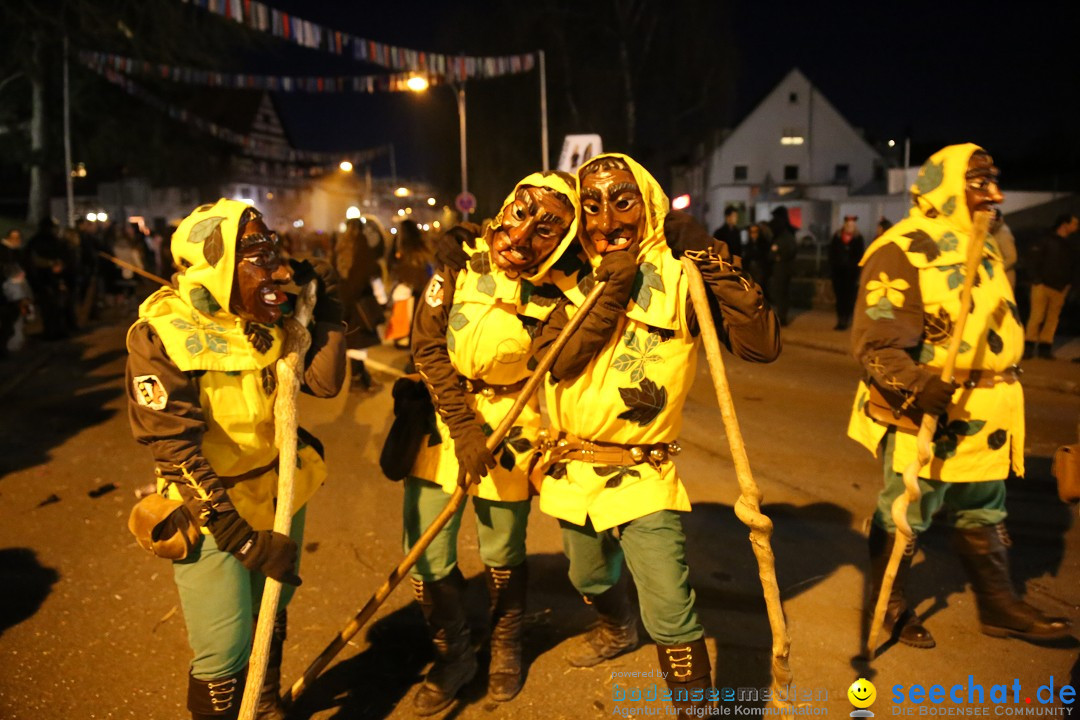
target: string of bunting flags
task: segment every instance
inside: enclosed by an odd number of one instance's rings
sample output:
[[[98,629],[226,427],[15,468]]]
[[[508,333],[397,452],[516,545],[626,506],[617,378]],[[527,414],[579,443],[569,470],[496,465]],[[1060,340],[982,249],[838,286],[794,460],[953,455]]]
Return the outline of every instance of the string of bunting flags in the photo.
[[[387,152],[387,146],[382,146],[357,152],[335,153],[301,150],[259,140],[227,128],[165,101],[150,93],[128,77],[110,68],[88,64],[89,68],[125,91],[164,113],[173,119],[200,130],[216,138],[243,148],[248,155],[256,158],[294,163],[325,164],[339,162],[345,155],[355,164],[365,164]]]
[[[250,89],[279,92],[332,93],[352,92],[363,93],[408,91],[407,82],[413,75],[407,72],[382,75],[340,76],[283,76],[213,71],[149,62],[109,53],[83,51],[78,54],[82,63],[96,70],[111,70],[130,75],[139,75],[194,85],[233,89]],[[432,76],[428,79],[430,84],[437,84],[438,76]]]
[[[531,71],[535,67],[536,55],[532,53],[504,56],[474,56],[452,55],[422,51],[381,43],[329,28],[276,9],[256,0],[180,0],[203,10],[235,21],[247,27],[308,48],[320,50],[395,69],[442,76],[453,82],[494,77]]]

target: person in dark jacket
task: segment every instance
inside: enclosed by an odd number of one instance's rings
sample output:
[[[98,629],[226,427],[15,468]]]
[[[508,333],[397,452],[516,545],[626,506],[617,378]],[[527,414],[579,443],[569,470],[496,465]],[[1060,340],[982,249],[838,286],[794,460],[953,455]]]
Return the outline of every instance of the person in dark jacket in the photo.
[[[368,242],[360,219],[351,219],[346,222],[346,231],[336,238],[332,253],[333,265],[340,278],[339,290],[344,310],[347,329],[345,337],[347,357],[351,363],[353,383],[365,390],[375,389],[375,384],[364,363],[367,356],[366,348],[380,343],[377,326],[385,321],[383,310],[375,295],[373,281],[383,276],[374,250]]]
[[[72,330],[66,310],[70,288],[67,279],[70,262],[68,248],[60,236],[60,226],[57,220],[51,217],[43,217],[39,224],[38,232],[31,238],[27,246],[26,265],[29,280],[40,310],[43,326],[43,336],[47,341],[67,338]]]
[[[857,216],[849,215],[844,218],[843,226],[832,236],[829,249],[829,263],[836,304],[837,323],[834,330],[846,330],[851,323],[859,275],[859,264],[865,248],[865,243],[856,225]]]
[[[1076,215],[1067,214],[1057,218],[1053,229],[1031,246],[1028,253],[1028,270],[1031,283],[1031,310],[1025,333],[1025,359],[1036,356],[1047,359],[1053,359],[1052,346],[1061,312],[1077,271],[1076,232],[1080,224]]]
[[[717,228],[713,234],[713,238],[725,243],[730,248],[741,251],[742,247],[741,232],[738,226],[738,211],[736,207],[730,205],[725,208],[724,215],[725,220],[724,224]]]
[[[781,205],[774,208],[769,224],[773,237],[769,255],[771,268],[769,298],[773,304],[781,325],[786,326],[789,322],[790,288],[797,251],[795,229],[790,223],[786,207]]]

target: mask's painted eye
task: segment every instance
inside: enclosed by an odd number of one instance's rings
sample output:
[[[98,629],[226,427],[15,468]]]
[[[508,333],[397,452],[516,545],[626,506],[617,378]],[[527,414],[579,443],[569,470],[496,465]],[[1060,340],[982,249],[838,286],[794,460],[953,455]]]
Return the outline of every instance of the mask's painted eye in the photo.
[[[525,216],[525,212],[523,207],[519,205],[515,204],[512,211],[512,215],[515,219],[519,221],[523,220]]]

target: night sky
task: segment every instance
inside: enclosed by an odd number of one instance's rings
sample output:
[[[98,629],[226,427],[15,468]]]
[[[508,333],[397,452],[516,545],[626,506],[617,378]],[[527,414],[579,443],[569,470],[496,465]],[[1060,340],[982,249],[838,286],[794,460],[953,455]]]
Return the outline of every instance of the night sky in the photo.
[[[1072,168],[1055,166],[1079,159],[1071,95],[1080,85],[1075,22],[1065,22],[1064,4],[1005,2],[865,2],[861,3],[729,2],[723,26],[715,29],[717,43],[734,43],[734,88],[715,126],[732,126],[794,66],[798,66],[854,126],[863,128],[871,141],[912,136],[916,163],[939,145],[970,140],[985,145],[1006,163],[1011,162],[1022,176],[1044,177],[1047,172],[1067,174]],[[279,96],[279,106],[295,144],[316,149],[344,149],[396,142],[400,173],[419,176],[432,176],[432,158],[409,151],[408,137],[422,131],[424,122],[442,122],[457,129],[450,91],[444,87],[425,100],[410,96],[344,97]],[[484,3],[409,3],[405,14],[397,3],[318,3],[272,0],[280,9],[373,39],[446,52],[476,48],[475,37],[455,41],[454,29],[462,27],[462,14],[472,15],[468,25],[489,38],[499,30],[484,25]],[[357,63],[291,47],[277,58],[290,67],[282,72],[357,72]],[[673,82],[695,73],[675,56],[665,62]],[[534,81],[511,101],[534,108]],[[562,138],[552,135],[553,154],[560,148]],[[456,143],[444,151],[456,163]],[[522,52],[533,48],[525,46],[500,50]],[[662,145],[666,139],[654,136],[650,142]]]

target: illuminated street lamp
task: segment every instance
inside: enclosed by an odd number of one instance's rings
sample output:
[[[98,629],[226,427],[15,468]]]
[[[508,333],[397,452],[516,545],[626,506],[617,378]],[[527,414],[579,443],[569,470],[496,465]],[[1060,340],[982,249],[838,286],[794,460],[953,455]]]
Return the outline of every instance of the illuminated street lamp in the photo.
[[[353,164],[347,160],[343,160],[339,165],[340,170],[347,173],[352,172],[353,168]]]
[[[397,197],[402,198],[411,196],[411,191],[406,187],[402,186],[395,189],[394,194]]]
[[[413,75],[406,81],[406,85],[409,90],[415,92],[422,92],[428,89],[429,85],[427,78],[421,75]]]
[[[436,204],[436,199],[433,197],[429,197],[427,200],[427,204],[430,206],[435,206]]]
[[[347,219],[357,219],[361,217],[361,212],[359,208],[355,206],[350,206],[346,211],[345,215]]]

